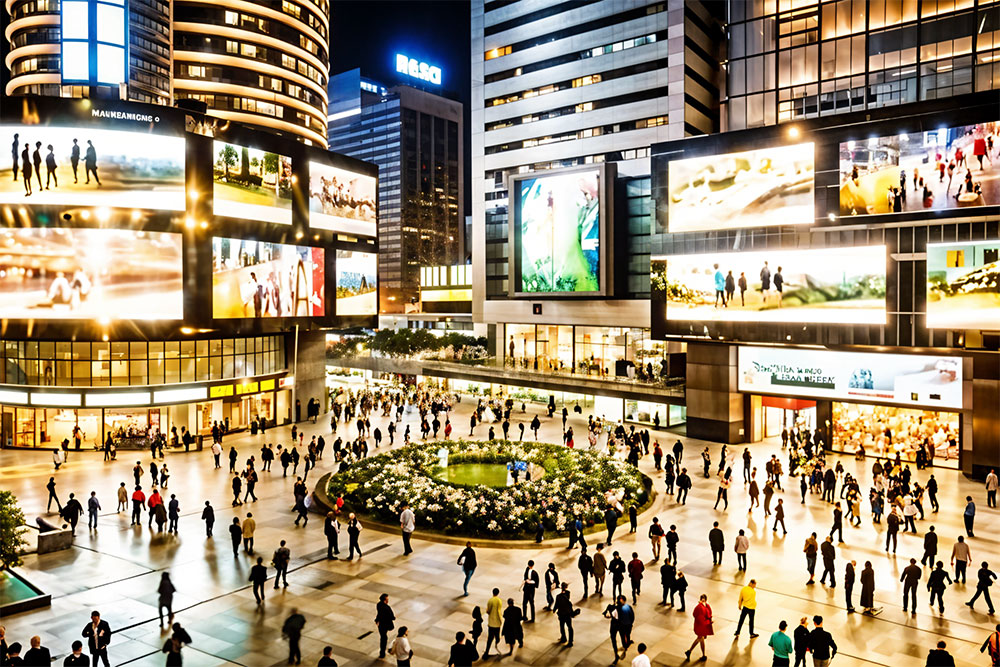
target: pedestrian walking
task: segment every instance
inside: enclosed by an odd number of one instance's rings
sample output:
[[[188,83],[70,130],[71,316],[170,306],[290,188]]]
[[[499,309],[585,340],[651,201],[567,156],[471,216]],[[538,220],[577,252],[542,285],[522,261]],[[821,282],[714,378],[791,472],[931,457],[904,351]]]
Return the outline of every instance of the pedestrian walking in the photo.
[[[248,580],[252,583],[253,593],[258,606],[263,603],[265,598],[264,593],[264,585],[268,576],[266,567],[263,563],[263,557],[257,557],[255,565],[251,567]]]
[[[51,505],[54,500],[57,506],[57,511],[61,512],[62,506],[56,494],[56,483],[54,477],[51,476],[46,486],[48,493],[47,512],[51,512]]]
[[[172,608],[173,595],[176,591],[168,572],[161,573],[161,580],[158,587],[158,613],[160,626],[163,627],[163,611],[166,610],[169,625],[173,623],[174,614]]]
[[[774,511],[775,520],[772,530],[775,533],[780,522],[784,535],[787,535],[787,529],[784,522],[785,514],[783,503],[783,499],[779,498]]]
[[[529,560],[524,572],[520,589],[522,592],[522,615],[526,623],[535,623],[535,593],[540,583],[538,572],[534,568],[534,560]],[[531,612],[530,620],[528,617],[527,610],[530,606]]]
[[[863,613],[871,615],[875,613],[874,602],[874,595],[875,587],[874,572],[871,561],[866,561],[864,569],[862,571],[860,578],[862,588],[860,598],[860,605],[863,609]]]
[[[751,579],[749,583],[741,589],[738,599],[738,609],[740,609],[740,615],[736,631],[734,636],[739,637],[744,621],[747,620],[751,639],[758,637],[754,630],[754,620],[756,608],[756,583],[755,579]]]
[[[745,534],[744,529],[740,529],[734,543],[734,550],[736,554],[738,565],[738,570],[746,572],[747,567],[747,560],[746,556],[749,546],[749,541]]]
[[[394,627],[395,616],[389,604],[389,595],[386,593],[382,593],[376,606],[376,616],[374,620],[378,630],[380,639],[380,646],[379,659],[385,658],[388,642],[388,634]]]
[[[282,627],[282,635],[288,639],[289,645],[289,651],[288,664],[301,664],[301,653],[299,645],[302,631],[306,622],[304,616],[298,612],[297,608],[292,608],[289,616],[285,621]]]
[[[845,595],[847,610],[848,613],[854,613],[855,609],[853,605],[852,595],[856,577],[856,561],[852,560],[845,565],[844,581]]]
[[[392,645],[389,649],[389,653],[395,657],[397,667],[410,667],[413,654],[412,647],[408,638],[408,627],[402,626],[398,629],[397,636]]]
[[[516,605],[513,598],[508,598],[506,607],[503,612],[503,620],[501,633],[505,642],[509,647],[508,655],[512,655],[515,643],[520,647],[523,647],[523,639],[524,635],[522,626],[523,616],[522,610]]]
[[[253,514],[248,512],[241,526],[242,529],[243,545],[245,552],[251,555],[254,555],[254,535],[256,527],[256,522],[253,518]]]
[[[963,518],[966,531],[968,537],[974,537],[974,523],[976,511],[976,506],[971,496],[966,496],[966,500],[967,504],[963,514]]]
[[[944,568],[944,563],[941,561],[937,561],[935,569],[929,575],[927,584],[927,588],[930,593],[929,605],[933,608],[936,598],[939,604],[939,610],[943,615],[944,609],[943,593],[952,582],[950,575]]]
[[[955,573],[954,578],[956,584],[961,579],[962,584],[966,583],[967,568],[971,561],[971,550],[969,546],[965,541],[964,536],[958,536],[957,541],[953,547],[951,558],[951,563],[955,568]]]
[[[206,530],[206,537],[212,537],[212,533],[215,521],[215,516],[214,509],[209,501],[206,499],[201,518],[205,522]]]
[[[168,529],[168,533],[172,533],[176,535],[178,531],[179,511],[179,502],[177,499],[175,494],[171,494],[169,503],[168,504],[168,516],[169,522]]]
[[[415,516],[408,503],[404,502],[402,506],[399,518],[404,549],[403,555],[406,556],[413,552],[410,541],[412,534],[415,529]]]
[[[102,509],[99,501],[96,496],[96,492],[92,491],[88,500],[88,528],[96,530],[97,528],[99,511]]]
[[[922,576],[922,569],[918,566],[915,558],[910,558],[908,566],[904,568],[901,574],[900,581],[903,582],[903,608],[904,614],[908,609],[908,599],[910,602],[909,609],[911,609],[913,615],[916,615],[916,600],[917,588]]]
[[[466,597],[469,595],[468,590],[468,586],[477,566],[477,559],[475,551],[472,547],[471,541],[467,541],[465,548],[460,555],[456,563],[461,566],[464,575],[463,590],[463,596]]]
[[[629,578],[633,604],[637,604],[637,597],[641,592],[641,583],[643,576],[644,568],[644,564],[638,557],[638,553],[632,552],[632,559],[627,566],[627,571]]]
[[[91,622],[83,628],[82,636],[87,639],[89,651],[94,667],[96,667],[99,660],[103,661],[105,667],[110,667],[110,664],[107,653],[107,647],[111,640],[112,632],[107,621],[101,619],[100,611],[94,610],[91,615]]]
[[[349,540],[349,556],[347,560],[352,561],[356,550],[359,560],[362,556],[362,552],[359,545],[359,537],[363,527],[357,518],[354,513],[350,513],[348,518],[347,529]]]
[[[234,557],[238,557],[238,550],[242,540],[242,527],[238,517],[234,517],[229,529],[232,545]]]
[[[709,533],[709,542],[713,557],[713,565],[721,565],[724,548],[724,535],[722,531],[719,527],[718,521],[715,521],[712,528]]]
[[[549,563],[546,571],[544,575],[544,580],[546,591],[546,611],[552,611],[556,592],[560,587],[560,579],[554,563]],[[617,558],[617,551],[615,555]]]
[[[588,590],[589,579],[593,573],[593,558],[587,552],[586,546],[583,546],[577,562],[581,576],[583,585],[583,597],[588,598]]]
[[[995,609],[990,596],[989,590],[992,585],[993,581],[997,579],[997,575],[989,569],[989,562],[983,561],[977,575],[977,587],[976,592],[972,599],[965,604],[971,608],[974,608],[974,604],[981,594],[984,598],[988,607],[988,612],[990,615],[994,614]]]
[[[568,649],[574,645],[574,636],[573,619],[580,613],[580,609],[575,609],[570,598],[570,592],[567,583],[562,583],[560,592],[555,600],[554,607],[559,623],[560,631],[560,643],[565,642],[565,645]]]
[[[128,493],[125,482],[121,482],[117,490],[117,504],[116,513],[119,513],[123,510],[128,510]]]
[[[712,615],[712,610],[708,603],[707,595],[703,594],[699,597],[699,602],[693,611],[695,640],[685,652],[686,659],[690,660],[691,654],[695,646],[700,646],[702,654],[702,659],[707,659],[705,645],[705,639],[710,636],[714,635]]]
[[[283,587],[288,587],[287,576],[290,560],[290,550],[287,548],[285,540],[281,540],[278,547],[272,555],[272,564],[275,568],[274,589],[277,589],[279,585],[279,578],[283,583]]]
[[[497,588],[492,588],[492,597],[488,599],[486,606],[487,622],[487,641],[483,653],[483,658],[488,657],[491,646],[495,644],[499,650],[502,621],[502,602],[499,596],[500,590]]]

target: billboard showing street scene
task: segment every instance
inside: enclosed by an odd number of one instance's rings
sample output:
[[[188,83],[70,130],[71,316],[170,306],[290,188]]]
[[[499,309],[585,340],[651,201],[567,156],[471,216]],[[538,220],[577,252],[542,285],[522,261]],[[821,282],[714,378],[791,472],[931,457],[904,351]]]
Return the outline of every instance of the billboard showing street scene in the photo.
[[[61,127],[45,125],[0,124],[0,134],[9,150],[0,151],[0,203],[15,204],[100,206],[180,211],[185,209],[185,140],[180,137],[89,127]]]
[[[602,290],[601,269],[600,169],[594,169],[516,180],[515,229],[518,259],[515,280],[517,293],[594,293]]]
[[[979,242],[927,244],[927,327],[934,328],[986,330],[1000,330],[1000,240]]]
[[[667,168],[667,231],[673,233],[780,225],[809,224],[814,223],[814,148],[812,142],[756,149],[720,155],[713,155],[669,161]],[[658,208],[660,214],[664,204],[660,202]]]
[[[324,249],[311,247],[229,238],[215,237],[213,241],[213,318],[228,318],[318,317],[325,315],[325,260]]]
[[[336,250],[336,315],[374,315],[378,314],[377,289],[377,253],[343,250]]]
[[[375,177],[317,162],[309,162],[309,227],[340,233],[370,237],[376,236],[377,208],[377,181]]]
[[[0,231],[0,319],[39,319],[156,320],[181,319],[183,315],[183,269],[182,234],[105,229],[31,228],[5,228]]]
[[[840,212],[841,216],[908,212],[996,205],[1000,200],[1000,169],[994,169],[1000,121],[849,141],[840,144]]]
[[[958,357],[861,353],[780,347],[740,346],[738,352],[738,390],[743,392],[912,405],[934,406],[962,410],[962,359]]]
[[[213,184],[213,210],[215,215],[256,220],[290,225],[292,221],[292,163],[290,157],[221,141],[214,141]]]
[[[675,255],[652,257],[655,263],[663,262],[666,268],[652,273],[653,291],[666,293],[666,320],[689,321],[770,322],[792,322],[846,324],[886,324],[886,246],[733,252]]]

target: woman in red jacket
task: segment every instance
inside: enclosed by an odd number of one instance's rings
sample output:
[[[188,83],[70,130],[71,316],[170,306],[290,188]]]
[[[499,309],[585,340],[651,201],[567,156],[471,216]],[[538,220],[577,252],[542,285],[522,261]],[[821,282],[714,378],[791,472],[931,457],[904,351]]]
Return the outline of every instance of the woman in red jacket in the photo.
[[[714,634],[712,623],[712,611],[707,602],[707,595],[701,594],[698,604],[693,611],[694,623],[694,630],[696,638],[689,649],[685,653],[687,659],[690,660],[691,653],[696,645],[700,645],[702,653],[701,661],[707,660],[705,649],[705,638]]]

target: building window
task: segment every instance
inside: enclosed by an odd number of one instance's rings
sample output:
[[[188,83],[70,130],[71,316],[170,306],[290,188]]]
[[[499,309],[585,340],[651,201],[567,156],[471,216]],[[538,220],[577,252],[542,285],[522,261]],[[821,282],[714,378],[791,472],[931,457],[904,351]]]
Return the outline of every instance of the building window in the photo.
[[[484,60],[490,60],[504,56],[509,55],[512,51],[512,47],[508,45],[509,46],[499,47],[485,52]]]
[[[229,11],[225,11],[225,23],[231,25],[237,25],[239,19],[239,15],[237,12]]]
[[[243,43],[245,44],[241,44],[241,55],[249,57],[256,58],[257,56],[257,47],[252,44],[247,44]]]
[[[296,4],[287,0],[282,0],[282,9],[285,13],[293,16],[300,19],[301,8]]]

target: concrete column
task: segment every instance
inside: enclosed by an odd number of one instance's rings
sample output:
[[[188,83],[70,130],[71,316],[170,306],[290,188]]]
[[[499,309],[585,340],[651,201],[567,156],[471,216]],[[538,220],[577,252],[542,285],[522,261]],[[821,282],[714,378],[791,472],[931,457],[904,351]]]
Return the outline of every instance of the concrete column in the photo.
[[[746,442],[744,422],[744,398],[737,390],[737,345],[721,343],[688,343],[686,359],[687,436],[695,438],[731,444]]]
[[[305,420],[307,415],[307,407],[310,397],[319,400],[321,405],[320,414],[325,413],[328,407],[328,398],[326,388],[326,364],[325,347],[326,333],[321,331],[299,331],[298,338],[298,349],[297,370],[295,370],[295,397],[301,406],[301,420]],[[292,372],[295,359],[295,335],[293,331],[288,336],[286,341],[289,369]],[[295,419],[295,403],[290,406],[290,418]]]

